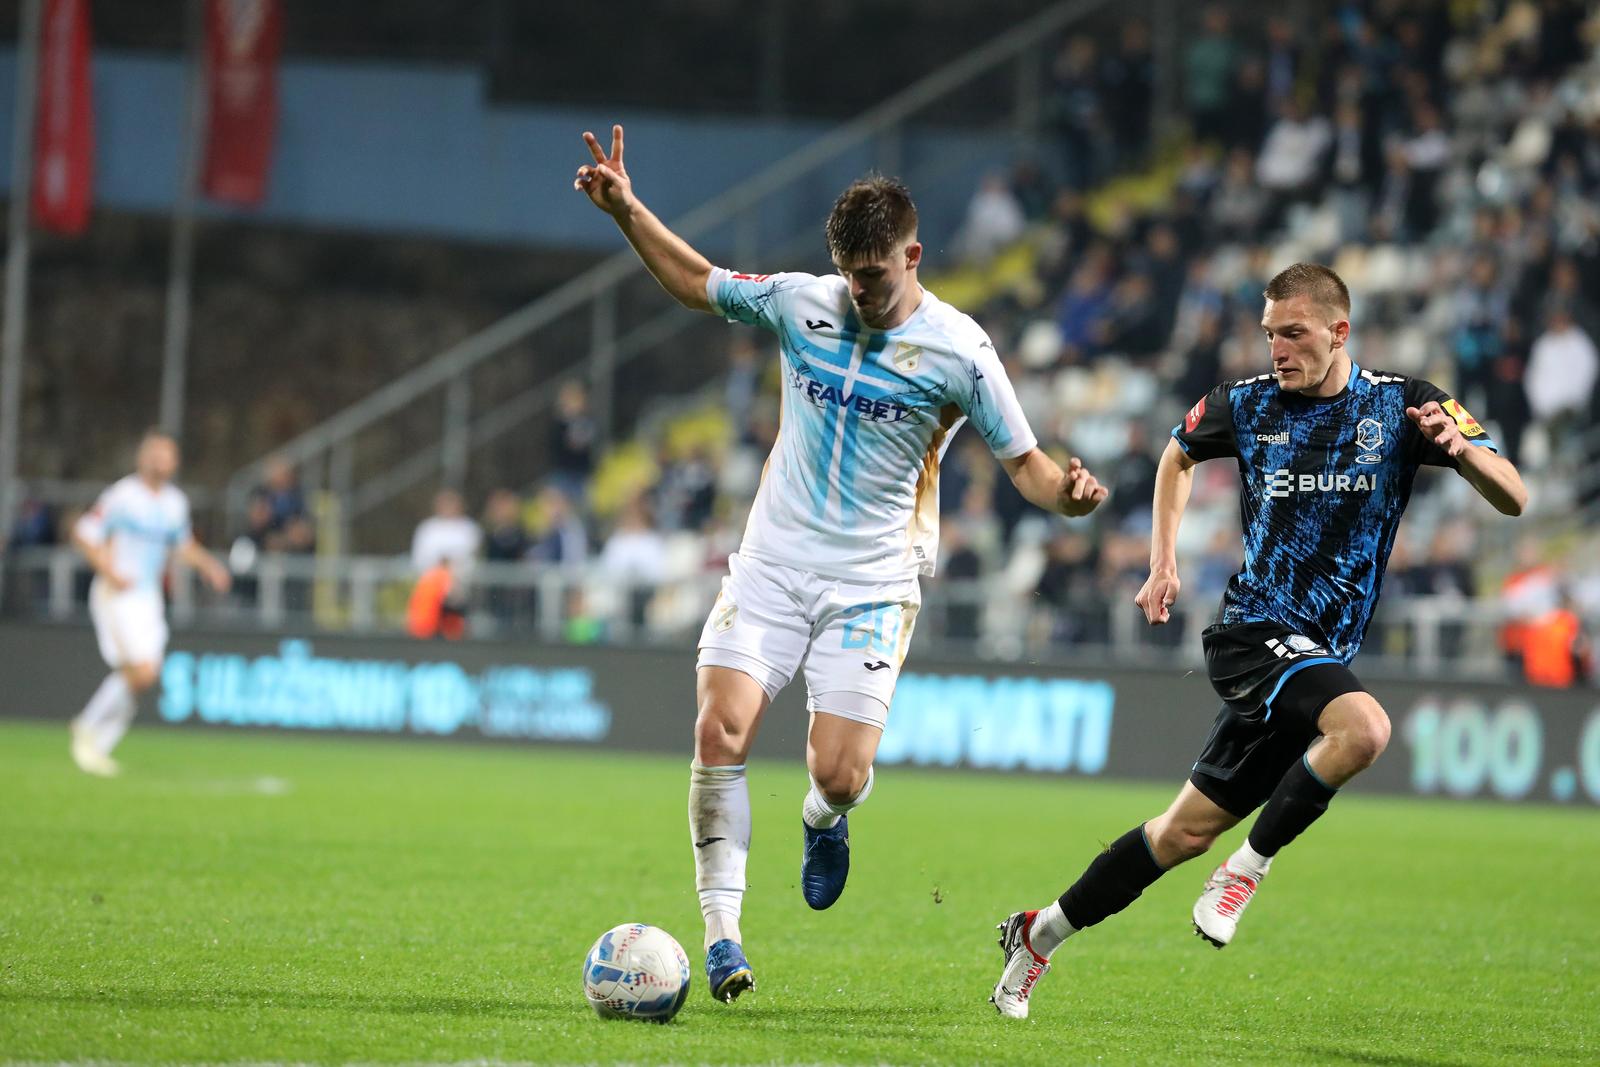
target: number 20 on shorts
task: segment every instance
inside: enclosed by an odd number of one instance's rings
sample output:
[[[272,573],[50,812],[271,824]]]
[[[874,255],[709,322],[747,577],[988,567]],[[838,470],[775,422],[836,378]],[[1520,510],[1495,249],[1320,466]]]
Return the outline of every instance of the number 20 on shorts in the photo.
[[[896,652],[903,614],[903,606],[898,603],[871,603],[856,605],[845,610],[841,616],[845,623],[841,643],[842,648],[848,650],[863,649],[884,655],[891,655]]]

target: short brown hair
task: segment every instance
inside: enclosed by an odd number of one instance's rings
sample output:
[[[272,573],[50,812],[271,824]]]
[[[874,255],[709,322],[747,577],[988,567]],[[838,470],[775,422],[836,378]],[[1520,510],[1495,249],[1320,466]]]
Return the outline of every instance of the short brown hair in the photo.
[[[1348,316],[1350,309],[1350,296],[1346,284],[1331,268],[1320,264],[1302,262],[1294,264],[1278,273],[1268,283],[1262,295],[1268,300],[1279,301],[1302,295],[1310,297],[1320,305]]]
[[[849,185],[837,198],[825,225],[826,241],[831,254],[842,260],[865,260],[878,259],[889,254],[902,242],[915,235],[918,224],[917,211],[906,186],[897,179],[877,174],[870,174]]]

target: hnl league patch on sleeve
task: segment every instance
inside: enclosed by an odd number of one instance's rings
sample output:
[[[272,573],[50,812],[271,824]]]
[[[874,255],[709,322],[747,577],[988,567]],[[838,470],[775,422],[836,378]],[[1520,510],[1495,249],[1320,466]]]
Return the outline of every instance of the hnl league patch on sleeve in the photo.
[[[1187,413],[1185,417],[1185,432],[1193,433],[1204,415],[1206,408],[1206,398],[1202,397]]]
[[[1448,399],[1442,405],[1446,412],[1452,416],[1463,436],[1470,438],[1483,435],[1485,431],[1473,416],[1468,412],[1455,399]]]

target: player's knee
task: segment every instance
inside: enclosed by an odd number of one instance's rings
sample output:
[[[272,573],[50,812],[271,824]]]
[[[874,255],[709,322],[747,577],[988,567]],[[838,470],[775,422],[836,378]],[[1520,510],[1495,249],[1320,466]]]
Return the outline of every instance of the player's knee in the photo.
[[[130,688],[137,692],[141,692],[154,688],[159,678],[159,665],[154,663],[142,663],[123,668],[123,674]]]
[[[1200,856],[1210,849],[1219,835],[1217,831],[1209,827],[1183,825],[1175,820],[1161,819],[1148,824],[1146,831],[1157,862],[1167,867]]]
[[[852,760],[818,760],[810,771],[820,793],[831,803],[838,804],[849,803],[859,796],[866,785],[871,764],[856,765]]]
[[[1336,739],[1350,763],[1360,768],[1365,768],[1375,762],[1387,747],[1391,730],[1390,722],[1386,714],[1379,708],[1347,725]]]
[[[704,765],[714,766],[742,763],[749,747],[750,737],[749,726],[739,718],[726,713],[708,702],[700,708],[695,727],[695,742],[698,761]]]
[[[1390,737],[1391,728],[1389,720],[1385,714],[1380,711],[1363,723],[1362,727],[1358,730],[1355,745],[1356,755],[1361,759],[1364,765],[1370,765],[1385,751]]]

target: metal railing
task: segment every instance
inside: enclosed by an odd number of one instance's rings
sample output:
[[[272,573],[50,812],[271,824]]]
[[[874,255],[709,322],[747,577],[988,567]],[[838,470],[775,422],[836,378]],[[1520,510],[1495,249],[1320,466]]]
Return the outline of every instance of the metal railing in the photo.
[[[624,286],[641,278],[644,270],[631,250],[623,249],[579,276],[448,349],[313,428],[238,470],[227,483],[227,510],[235,528],[270,459],[277,456],[299,467],[307,490],[327,488],[347,503],[340,520],[345,526],[433,476],[458,486],[466,477],[473,453],[544,413],[551,406],[554,383],[584,368],[591,381],[601,428],[607,430],[615,369],[687,329],[692,319],[660,293],[648,298],[650,310],[624,317],[619,304]],[[882,169],[898,171],[907,122],[975,81],[1014,63],[1016,103],[1012,120],[1018,131],[1031,130],[1038,122],[1044,50],[1063,29],[1108,5],[1107,0],[1073,0],[1057,3],[924,78],[858,118],[839,127],[670,224],[686,240],[730,234],[740,264],[783,251],[796,239],[792,233],[772,241],[762,231],[763,208],[779,197],[831,200],[833,190],[818,191],[826,167],[867,146]],[[489,406],[479,404],[470,384],[470,372],[516,345],[536,340],[575,315],[586,315],[589,344],[586,359]],[[405,456],[381,456],[367,469],[358,469],[358,439],[426,398],[443,394],[437,435]],[[815,244],[814,226],[805,239]]]
[[[1202,668],[1199,632],[1212,621],[1217,595],[1188,591],[1168,627],[1150,628],[1133,604],[1131,587],[1110,596],[1079,597],[1065,611],[1052,608],[1027,591],[1006,590],[996,580],[926,580],[914,648],[948,657],[1004,662],[1079,664],[1093,662]],[[594,564],[579,567],[483,562],[474,565],[462,604],[468,637],[520,637],[546,644],[673,645],[691,649],[720,586],[720,574],[698,571],[655,583],[623,580]],[[170,615],[179,637],[185,629],[374,634],[404,633],[407,603],[416,573],[404,557],[373,556],[334,558],[266,554],[235,576],[235,588],[224,597],[213,593],[188,569],[174,569],[169,586]],[[1456,597],[1416,597],[1383,602],[1360,656],[1363,673],[1490,680],[1509,677],[1498,639],[1504,615],[1497,601]],[[43,622],[82,623],[88,619],[87,595],[92,573],[76,551],[61,548],[18,551],[9,561],[2,615]]]
[[[1574,489],[1578,515],[1577,520],[1584,528],[1592,528],[1595,523],[1600,521],[1600,423],[1588,428],[1581,439],[1579,453],[1581,465],[1574,480]]]

